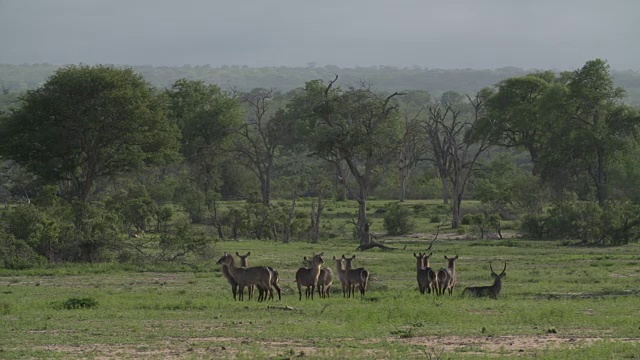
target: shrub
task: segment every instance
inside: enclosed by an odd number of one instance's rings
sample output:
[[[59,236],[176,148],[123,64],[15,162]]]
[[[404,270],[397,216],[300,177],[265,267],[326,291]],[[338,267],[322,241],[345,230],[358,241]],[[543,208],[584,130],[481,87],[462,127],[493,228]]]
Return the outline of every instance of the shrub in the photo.
[[[407,208],[403,206],[399,203],[394,203],[387,206],[387,210],[384,215],[384,227],[389,235],[401,235],[406,234],[413,230],[414,226],[414,223],[411,218],[411,211]]]
[[[95,307],[99,304],[95,299],[88,297],[84,298],[69,298],[61,304],[64,309],[87,309]]]

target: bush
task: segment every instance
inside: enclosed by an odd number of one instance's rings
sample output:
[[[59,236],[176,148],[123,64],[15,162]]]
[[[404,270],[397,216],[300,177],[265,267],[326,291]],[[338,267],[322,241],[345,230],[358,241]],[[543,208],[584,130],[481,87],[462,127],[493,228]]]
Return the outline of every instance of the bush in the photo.
[[[63,302],[62,307],[65,309],[87,309],[95,307],[99,304],[95,299],[88,297],[85,298],[70,298]]]
[[[640,240],[640,206],[626,203],[611,202],[602,207],[596,203],[590,202],[582,202],[572,199],[553,205],[545,214],[537,215],[527,215],[521,220],[520,231],[523,236],[533,239],[568,239],[579,240],[585,243],[619,245]]]
[[[389,235],[401,235],[406,234],[412,231],[415,225],[411,218],[411,211],[407,208],[403,206],[399,203],[394,203],[387,206],[387,210],[384,215],[384,227]]]

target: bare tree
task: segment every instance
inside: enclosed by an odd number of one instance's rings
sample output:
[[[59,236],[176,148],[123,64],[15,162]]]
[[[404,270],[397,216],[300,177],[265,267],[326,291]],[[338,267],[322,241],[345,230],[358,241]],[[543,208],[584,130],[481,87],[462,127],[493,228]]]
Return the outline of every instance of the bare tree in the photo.
[[[262,201],[265,206],[269,206],[271,194],[271,182],[274,170],[274,160],[280,146],[278,130],[274,120],[280,113],[272,114],[270,107],[272,101],[276,94],[274,89],[255,89],[249,93],[245,94],[242,98],[249,109],[246,123],[237,131],[240,141],[236,144],[235,151],[240,155],[238,161],[257,176],[261,186]]]
[[[450,183],[450,189],[453,201],[452,228],[459,228],[461,219],[461,204],[466,187],[476,169],[479,156],[490,147],[488,140],[490,132],[477,133],[475,128],[479,118],[484,117],[484,106],[487,95],[481,91],[473,98],[466,96],[472,110],[467,113],[463,114],[461,109],[449,103],[437,103],[427,107],[428,117],[423,125],[431,148],[431,160],[438,169],[443,179]]]

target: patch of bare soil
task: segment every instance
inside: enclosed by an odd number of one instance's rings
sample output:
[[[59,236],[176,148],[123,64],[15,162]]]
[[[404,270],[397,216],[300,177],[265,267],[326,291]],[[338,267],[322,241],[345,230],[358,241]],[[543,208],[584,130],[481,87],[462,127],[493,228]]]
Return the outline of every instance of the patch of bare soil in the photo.
[[[530,356],[535,355],[540,351],[556,347],[571,347],[576,346],[589,345],[597,341],[606,340],[605,338],[589,337],[561,336],[550,334],[548,335],[532,335],[496,336],[475,337],[469,336],[415,337],[397,340],[412,344],[425,346],[425,350],[427,354],[438,357],[443,353],[461,353],[490,355],[491,354],[513,356]],[[639,338],[627,338],[623,339],[610,339],[613,341],[625,341],[640,342]]]
[[[59,353],[68,358],[121,359],[148,359],[219,358],[230,359],[251,356],[243,346],[249,344],[277,358],[299,358],[318,355],[318,351],[313,342],[289,341],[255,341],[241,338],[219,337],[203,337],[186,339],[170,339],[164,343],[152,345],[133,344],[125,345],[94,344],[74,346],[64,345],[39,347],[39,349]],[[560,336],[549,334],[548,335],[482,336],[437,336],[402,338],[392,337],[383,340],[391,342],[398,342],[425,347],[420,355],[429,358],[440,358],[443,354],[496,355],[515,357],[521,356],[530,357],[538,355],[538,352],[556,347],[572,347],[592,344],[597,341],[607,340],[609,338]],[[381,354],[371,351],[359,352],[367,358],[375,358]],[[608,340],[615,341],[640,342],[640,338],[619,338]]]

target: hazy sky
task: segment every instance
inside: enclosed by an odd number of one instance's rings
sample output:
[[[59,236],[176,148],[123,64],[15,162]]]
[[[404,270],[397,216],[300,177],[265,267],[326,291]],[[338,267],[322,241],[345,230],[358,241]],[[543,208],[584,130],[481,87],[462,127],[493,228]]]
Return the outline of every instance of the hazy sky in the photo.
[[[512,66],[523,68],[570,70],[579,68],[588,60],[598,58],[606,59],[614,70],[640,69],[640,0],[634,0],[388,0],[279,0],[0,0],[0,63],[111,64],[170,66],[193,65],[305,66],[312,61],[322,66],[331,64],[346,67],[379,65],[485,69]]]

